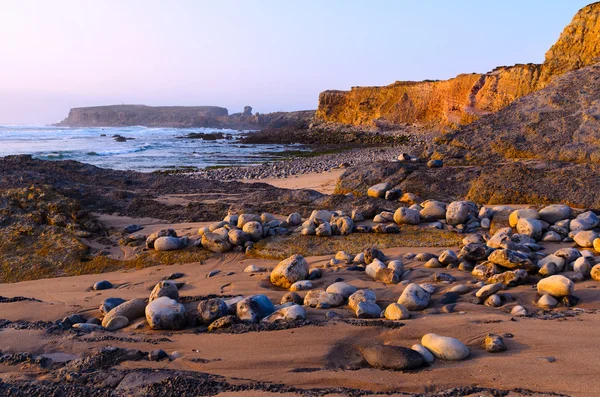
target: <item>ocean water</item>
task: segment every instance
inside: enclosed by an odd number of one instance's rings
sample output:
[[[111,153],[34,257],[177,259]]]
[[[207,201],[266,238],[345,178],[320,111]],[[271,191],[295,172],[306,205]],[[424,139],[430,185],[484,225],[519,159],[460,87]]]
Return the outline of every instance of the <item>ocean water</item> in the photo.
[[[30,154],[39,159],[52,160],[74,160],[105,168],[146,172],[165,170],[182,169],[192,167],[203,168],[213,166],[248,165],[263,163],[280,158],[289,150],[307,150],[297,145],[242,145],[237,138],[246,131],[200,128],[181,129],[175,128],[118,127],[90,128],[73,128],[42,126],[0,126],[0,157],[18,154]],[[193,132],[198,133],[220,132],[231,135],[235,138],[212,141],[199,139],[179,138]],[[126,138],[135,138],[124,142],[116,142],[113,135],[120,135]]]

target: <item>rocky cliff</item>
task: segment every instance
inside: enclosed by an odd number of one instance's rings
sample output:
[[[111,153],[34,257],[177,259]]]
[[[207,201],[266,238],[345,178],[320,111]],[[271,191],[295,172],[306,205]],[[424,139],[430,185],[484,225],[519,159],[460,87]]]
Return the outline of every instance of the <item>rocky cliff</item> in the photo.
[[[600,54],[600,3],[593,3],[580,10],[569,25],[565,28],[556,44],[547,52],[544,64],[539,65],[535,64],[517,65],[510,67],[500,67],[486,74],[461,75],[446,81],[399,82],[383,87],[354,87],[349,91],[325,91],[319,95],[319,105],[316,115],[317,119],[330,122],[367,125],[376,125],[380,122],[398,124],[407,123],[431,126],[453,127],[470,123],[483,115],[500,110],[517,98],[527,95],[544,87],[555,78],[569,71],[574,70],[596,63]]]
[[[112,105],[108,106],[84,107],[71,109],[67,118],[57,124],[58,126],[75,127],[109,127],[132,126],[189,128],[196,127],[240,129],[260,129],[268,127],[272,128],[304,124],[310,121],[314,116],[315,111],[281,112],[262,114],[251,114],[252,109],[249,105],[244,108],[244,112],[229,115],[227,108],[212,106],[176,106],[156,107],[141,105]]]

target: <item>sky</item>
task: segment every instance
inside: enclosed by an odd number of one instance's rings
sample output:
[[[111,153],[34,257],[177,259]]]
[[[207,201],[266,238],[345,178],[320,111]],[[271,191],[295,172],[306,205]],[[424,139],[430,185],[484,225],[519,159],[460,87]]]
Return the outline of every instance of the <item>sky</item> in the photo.
[[[544,55],[576,12],[591,1],[569,0],[419,0],[108,0],[96,1],[74,0],[0,0],[0,124],[43,124],[61,121],[72,107],[115,104],[178,105],[212,105],[228,107],[230,113],[241,111],[245,104],[260,112],[316,109],[319,92],[329,89],[349,89],[353,86],[386,85],[399,80],[447,79],[461,73],[489,71],[497,66],[543,61]]]

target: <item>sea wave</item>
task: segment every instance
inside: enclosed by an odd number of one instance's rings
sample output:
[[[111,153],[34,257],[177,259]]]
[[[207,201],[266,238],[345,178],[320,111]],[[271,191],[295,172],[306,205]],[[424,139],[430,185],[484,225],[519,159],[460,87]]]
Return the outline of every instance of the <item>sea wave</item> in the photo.
[[[139,152],[147,150],[151,148],[151,145],[144,145],[146,146],[137,147],[126,149],[119,149],[111,150],[96,152],[95,151],[86,153],[89,155],[96,156],[110,156],[124,154]]]

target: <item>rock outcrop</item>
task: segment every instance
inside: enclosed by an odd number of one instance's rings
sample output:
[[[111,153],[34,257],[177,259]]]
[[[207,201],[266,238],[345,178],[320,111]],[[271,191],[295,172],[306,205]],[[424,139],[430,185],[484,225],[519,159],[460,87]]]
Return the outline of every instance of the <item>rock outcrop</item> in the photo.
[[[215,128],[248,129],[278,128],[290,126],[303,125],[310,122],[314,115],[314,111],[278,112],[263,114],[258,113],[252,114],[251,106],[246,106],[242,113],[229,114],[226,108],[211,106],[173,106],[157,107],[141,105],[111,105],[107,106],[85,107],[71,109],[67,118],[57,124],[58,126],[73,127],[110,127],[135,126],[182,128],[200,127]]]
[[[543,64],[521,64],[510,67],[500,67],[486,74],[463,74],[447,81],[399,82],[383,87],[354,87],[349,91],[325,91],[320,94],[316,118],[323,121],[357,125],[400,124],[417,124],[430,127],[455,127],[468,124],[486,114],[497,111],[505,107],[516,99],[543,88],[555,78],[567,72],[591,65],[599,61],[600,51],[599,39],[600,35],[600,3],[593,3],[580,10],[569,25],[565,28],[556,44],[548,51]]]

